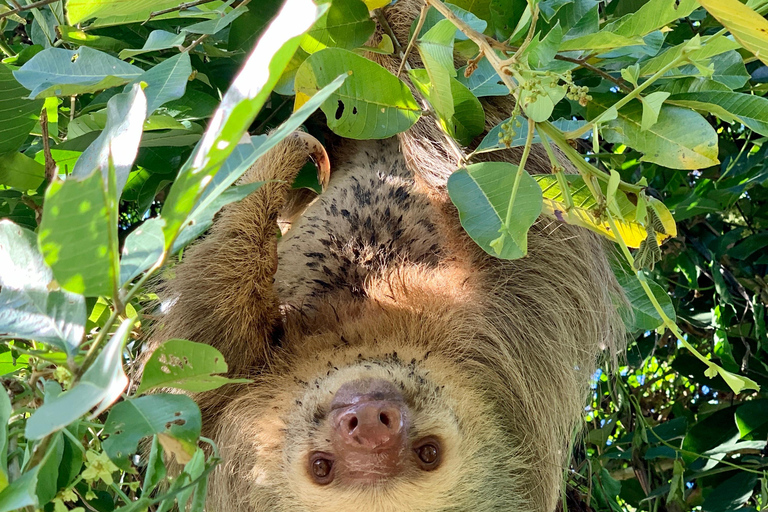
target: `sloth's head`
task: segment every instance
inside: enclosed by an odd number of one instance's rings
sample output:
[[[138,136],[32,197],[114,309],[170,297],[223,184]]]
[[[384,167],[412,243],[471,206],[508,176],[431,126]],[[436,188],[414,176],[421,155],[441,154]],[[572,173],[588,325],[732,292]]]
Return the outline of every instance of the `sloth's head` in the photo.
[[[523,463],[519,450],[523,444],[510,433],[509,423],[498,411],[498,397],[491,396],[493,377],[485,374],[487,389],[481,382],[485,373],[480,365],[465,362],[460,368],[454,361],[415,345],[409,348],[393,339],[377,337],[376,342],[362,349],[320,351],[313,363],[296,366],[292,375],[254,388],[253,393],[232,404],[222,423],[221,449],[226,461],[223,470],[238,475],[238,495],[250,496],[251,507],[282,511],[352,511],[381,512],[410,511],[523,510],[528,490],[514,491],[523,483],[513,478]],[[377,351],[375,347],[397,347],[396,353]]]

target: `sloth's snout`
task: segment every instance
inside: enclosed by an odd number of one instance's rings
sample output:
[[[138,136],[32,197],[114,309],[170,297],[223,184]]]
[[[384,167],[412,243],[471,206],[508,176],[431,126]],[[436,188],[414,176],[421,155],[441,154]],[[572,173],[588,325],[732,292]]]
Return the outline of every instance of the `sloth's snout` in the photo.
[[[385,400],[377,400],[375,401],[364,401],[337,411],[335,429],[340,441],[349,449],[367,451],[378,453],[394,448],[398,449],[403,444],[404,430],[404,403]]]
[[[409,420],[409,411],[401,395],[391,383],[383,380],[351,381],[340,388],[334,399],[330,416],[332,442],[343,478],[360,481],[372,481],[395,475],[401,471],[407,459],[407,451]]]

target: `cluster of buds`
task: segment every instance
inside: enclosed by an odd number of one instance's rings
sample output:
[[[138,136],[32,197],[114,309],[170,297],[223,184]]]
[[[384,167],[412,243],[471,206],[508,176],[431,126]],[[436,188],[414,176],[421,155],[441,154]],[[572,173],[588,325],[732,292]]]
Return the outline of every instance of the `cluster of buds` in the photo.
[[[589,88],[585,86],[578,86],[573,83],[571,70],[569,70],[562,75],[562,79],[566,82],[567,91],[566,94],[566,98],[572,100],[577,101],[582,107],[586,106],[588,102],[592,100],[592,96],[588,94],[589,92]]]
[[[520,127],[521,123],[519,120],[517,115],[513,115],[507,122],[501,124],[501,130],[498,135],[499,143],[509,148],[514,140],[516,133],[516,128]]]

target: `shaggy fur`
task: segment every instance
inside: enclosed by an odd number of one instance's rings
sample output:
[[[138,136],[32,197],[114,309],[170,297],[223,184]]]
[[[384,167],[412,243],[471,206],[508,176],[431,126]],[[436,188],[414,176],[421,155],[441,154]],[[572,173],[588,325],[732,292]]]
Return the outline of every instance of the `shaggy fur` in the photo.
[[[224,354],[232,375],[253,378],[254,384],[227,387],[199,396],[206,434],[218,443],[225,462],[213,473],[208,508],[219,512],[308,511],[486,511],[551,512],[557,504],[564,470],[599,354],[606,348],[615,354],[624,340],[616,303],[624,299],[612,274],[601,241],[585,230],[540,219],[530,232],[528,257],[514,261],[500,261],[485,254],[463,232],[443,185],[455,166],[433,121],[424,119],[397,140],[338,143],[330,153],[333,172],[329,189],[313,203],[278,244],[276,221],[285,201],[287,185],[272,181],[238,204],[226,207],[205,239],[189,249],[160,294],[171,306],[152,338],[152,345],[174,336],[212,344]],[[436,471],[426,472],[411,468],[401,475],[366,486],[315,485],[307,472],[307,455],[314,450],[331,451],[327,415],[334,393],[347,381],[373,377],[387,379],[400,389],[412,413],[410,439],[433,435],[443,440],[443,461]],[[310,152],[300,137],[290,137],[259,160],[242,181],[276,179],[291,182]],[[415,0],[400,0],[386,14],[402,45],[420,4]],[[509,102],[487,105],[489,127],[512,111]],[[531,172],[549,172],[547,159],[538,148],[529,159]],[[516,162],[516,152],[507,152],[500,158]],[[395,70],[395,59],[383,59],[382,64]]]

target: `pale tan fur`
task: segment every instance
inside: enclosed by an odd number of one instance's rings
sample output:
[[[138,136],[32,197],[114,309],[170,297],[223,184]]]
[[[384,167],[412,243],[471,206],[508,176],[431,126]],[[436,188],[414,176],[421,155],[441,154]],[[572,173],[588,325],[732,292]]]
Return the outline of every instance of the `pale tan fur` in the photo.
[[[189,249],[159,293],[171,306],[153,336],[151,345],[174,336],[210,343],[223,352],[233,375],[254,378],[251,385],[230,386],[198,396],[204,415],[205,433],[218,442],[224,462],[212,476],[208,510],[219,512],[308,511],[469,511],[551,512],[557,504],[572,436],[577,431],[592,375],[604,348],[615,354],[625,339],[616,305],[625,300],[610,270],[603,243],[589,232],[541,218],[530,232],[528,257],[506,262],[487,256],[463,232],[444,189],[445,179],[456,168],[431,120],[423,120],[396,141],[343,141],[331,148],[332,177],[329,188],[276,244],[277,214],[285,201],[286,184],[269,183],[240,203],[226,207],[205,239]],[[428,473],[411,467],[402,475],[369,486],[315,485],[308,475],[306,460],[310,451],[331,451],[326,417],[333,395],[343,383],[366,377],[383,377],[398,386],[413,414],[411,439],[433,434],[442,440],[445,452],[440,468]],[[299,137],[281,143],[262,158],[243,180],[272,179],[291,181],[309,154]],[[401,42],[420,4],[415,0],[399,0],[386,14]],[[491,125],[511,110],[508,102],[487,106]],[[549,164],[537,148],[531,159],[533,172],[548,172]],[[516,162],[515,151],[494,156]]]

